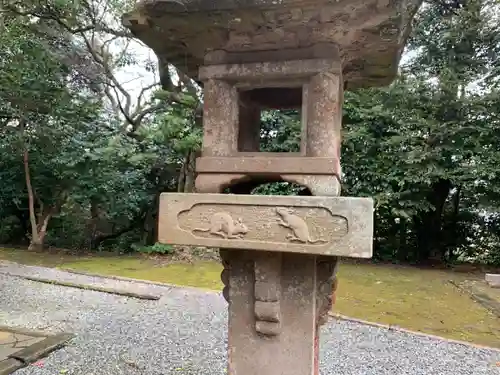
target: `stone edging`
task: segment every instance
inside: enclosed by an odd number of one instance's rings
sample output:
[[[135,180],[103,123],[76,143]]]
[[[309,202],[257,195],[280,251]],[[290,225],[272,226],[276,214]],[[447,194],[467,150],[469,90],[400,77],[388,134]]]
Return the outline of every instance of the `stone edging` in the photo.
[[[13,354],[8,357],[13,358],[26,364],[32,363],[40,358],[44,357],[51,352],[60,348],[68,341],[75,336],[72,334],[63,333],[61,334],[51,335],[46,337],[45,339],[32,345]]]
[[[4,327],[0,327],[2,330],[12,332],[29,335],[33,337],[41,336],[45,336],[45,339],[18,351],[10,355],[5,359],[0,361],[0,375],[7,375],[12,373],[37,361],[37,360],[46,356],[50,353],[64,346],[67,342],[76,336],[68,333],[54,334],[56,335],[44,334],[38,331],[30,331],[22,328]]]
[[[34,330],[2,325],[0,323],[0,331],[8,332],[17,333],[34,337],[46,337],[51,334],[49,334],[40,330]]]
[[[86,276],[117,280],[130,282],[141,283],[169,288],[175,288],[192,289],[196,291],[201,291],[211,293],[215,293],[219,294],[221,293],[214,290],[181,285],[159,282],[149,280],[125,277],[121,276],[109,275],[89,272],[72,269],[58,268],[58,270],[69,273]]]
[[[470,298],[481,305],[485,308],[490,311],[494,314],[500,319],[500,303],[494,300],[485,294],[481,293],[481,294],[474,292],[473,288],[463,286],[453,280],[449,280],[449,283],[456,287],[460,291],[467,294]]]
[[[392,331],[400,332],[433,339],[447,342],[457,344],[473,347],[478,349],[482,349],[496,351],[500,353],[500,348],[491,347],[459,340],[451,339],[439,336],[416,331],[409,330],[401,327],[367,321],[365,320],[354,318],[346,316],[332,312],[329,312],[329,316],[337,320],[347,321],[375,327]]]
[[[83,284],[75,283],[67,281],[58,281],[60,280],[42,278],[10,273],[6,272],[0,272],[0,273],[8,276],[22,278],[31,281],[44,283],[49,284],[75,288],[94,291],[112,294],[141,299],[152,300],[159,300],[162,296],[157,295],[133,292],[111,288],[104,287],[95,285]]]
[[[198,292],[202,291],[208,293],[220,294],[220,292],[210,289],[201,288],[189,286],[179,285],[148,280],[142,279],[111,275],[95,273],[84,271],[77,270],[69,268],[59,268],[50,268],[59,271],[73,274],[99,278],[130,282],[140,283],[159,286],[167,288],[174,288],[191,289]],[[0,265],[14,264],[18,266],[25,267],[38,267],[34,266],[26,265],[10,261],[4,261],[0,260]],[[23,277],[20,275],[10,274],[6,272],[1,272],[0,270],[0,274],[4,274],[10,276],[19,277]]]

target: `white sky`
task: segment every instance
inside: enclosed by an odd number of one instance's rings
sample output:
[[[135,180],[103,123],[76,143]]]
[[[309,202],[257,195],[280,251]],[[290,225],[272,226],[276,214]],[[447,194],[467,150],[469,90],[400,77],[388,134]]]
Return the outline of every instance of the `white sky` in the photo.
[[[128,90],[132,98],[137,98],[142,88],[152,84],[159,79],[157,71],[157,61],[154,52],[149,48],[133,40],[128,47],[130,52],[139,60],[139,64],[129,65],[117,71],[116,76],[119,82],[123,84],[124,88]],[[147,61],[153,61],[153,65],[155,68],[155,72],[148,72],[145,67],[147,66]]]

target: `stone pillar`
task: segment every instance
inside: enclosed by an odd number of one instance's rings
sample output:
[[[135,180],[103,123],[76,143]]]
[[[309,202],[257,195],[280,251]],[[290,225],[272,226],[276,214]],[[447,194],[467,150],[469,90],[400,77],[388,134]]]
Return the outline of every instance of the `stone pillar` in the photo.
[[[234,155],[238,151],[239,137],[239,130],[240,110],[238,102],[238,93],[236,87],[226,81],[215,78],[206,80],[204,87],[203,130],[203,142],[201,155],[204,157],[225,157]],[[195,180],[195,188],[197,192],[210,193],[222,193],[223,185],[231,178],[223,173],[206,176],[198,174]],[[199,169],[197,160],[197,170]]]
[[[319,348],[320,326],[328,321],[328,314],[335,301],[337,263],[337,258],[308,255],[264,253],[257,253],[232,250],[221,252],[224,268],[221,278],[224,284],[223,294],[229,303],[228,360],[228,374],[233,375],[241,373],[248,375],[260,375],[264,374],[277,375],[319,375]],[[255,356],[259,357],[259,364],[254,363]]]
[[[240,152],[259,152],[260,136],[260,124],[261,108],[241,93],[239,103],[238,147]]]
[[[228,374],[261,375],[314,375],[316,311],[316,255],[261,253],[241,251],[231,252],[228,293],[229,297]],[[224,257],[230,254],[226,251]]]
[[[343,91],[343,86],[341,73],[323,72],[313,76],[305,86],[303,107],[307,113],[303,116],[306,153],[306,157],[332,157],[337,159],[336,174],[339,179],[341,171],[340,160],[341,132]],[[319,375],[319,336],[320,326],[327,321],[328,313],[332,306],[337,283],[336,274],[338,259],[333,257],[318,259],[317,270],[318,287],[317,292],[318,305],[315,332],[315,375]],[[341,190],[325,184],[317,184],[313,189],[314,195],[329,196],[337,196]]]
[[[229,156],[235,153],[237,149],[238,139],[238,95],[235,87],[222,80],[214,79],[209,79],[205,84],[204,90],[203,139],[202,156]]]
[[[341,167],[340,162],[341,132],[343,92],[343,85],[341,73],[322,72],[313,76],[307,86],[307,93],[304,104],[306,108],[307,114],[305,117],[306,122],[305,126],[306,130],[306,155],[310,157],[328,157],[337,158],[337,174],[340,178]],[[317,195],[331,195],[326,192]]]

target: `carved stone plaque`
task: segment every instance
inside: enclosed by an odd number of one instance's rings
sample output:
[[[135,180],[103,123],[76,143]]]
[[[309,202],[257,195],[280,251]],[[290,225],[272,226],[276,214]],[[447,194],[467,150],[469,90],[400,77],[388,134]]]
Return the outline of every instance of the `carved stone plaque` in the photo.
[[[364,258],[370,258],[372,254],[373,230],[373,202],[371,198],[299,196],[269,196],[222,194],[163,193],[160,200],[158,241],[162,243],[169,244],[201,246],[232,249],[241,249],[301,253]]]

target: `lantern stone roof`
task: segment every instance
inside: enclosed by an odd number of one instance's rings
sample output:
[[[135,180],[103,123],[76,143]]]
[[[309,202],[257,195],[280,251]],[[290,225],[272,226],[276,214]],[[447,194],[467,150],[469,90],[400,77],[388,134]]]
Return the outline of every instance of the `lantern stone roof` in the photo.
[[[232,56],[233,62],[257,62],[271,60],[297,60],[340,56],[346,89],[362,87],[386,85],[394,79],[401,54],[410,31],[411,21],[422,0],[143,0],[130,12],[123,16],[122,22],[140,40],[153,49],[160,61],[170,63],[197,82],[199,66],[216,64],[217,56]],[[213,61],[206,56],[210,51],[216,57]]]

